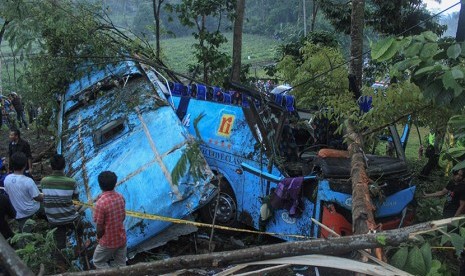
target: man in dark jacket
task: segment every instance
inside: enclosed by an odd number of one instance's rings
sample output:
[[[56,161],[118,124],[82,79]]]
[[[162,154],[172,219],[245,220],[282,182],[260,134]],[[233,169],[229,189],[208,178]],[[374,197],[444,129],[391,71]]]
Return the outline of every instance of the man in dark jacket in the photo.
[[[25,154],[28,160],[27,161],[25,172],[25,175],[31,177],[32,175],[32,158],[31,149],[29,143],[21,138],[20,131],[17,129],[12,129],[10,130],[9,139],[10,139],[8,156],[9,156],[9,164],[11,164],[11,158],[13,154],[17,152],[21,152]],[[10,170],[11,172],[11,167]]]
[[[16,112],[17,118],[19,124],[19,128],[23,127],[22,126],[22,124],[23,122],[27,130],[28,128],[29,130],[28,125],[25,116],[24,108],[20,98],[15,92],[14,92],[9,95],[9,97],[11,102]]]

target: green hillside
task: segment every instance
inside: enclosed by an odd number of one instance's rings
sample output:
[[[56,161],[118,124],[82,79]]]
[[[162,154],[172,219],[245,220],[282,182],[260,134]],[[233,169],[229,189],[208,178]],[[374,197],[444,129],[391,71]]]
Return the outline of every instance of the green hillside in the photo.
[[[276,49],[279,44],[279,41],[269,38],[263,36],[244,34],[243,37],[242,59],[244,64],[251,64],[254,66],[261,66],[268,63],[273,62],[276,53]],[[192,45],[196,42],[193,37],[183,37],[181,38],[175,38],[162,40],[161,44],[164,58],[169,66],[176,71],[186,73],[188,64],[195,64],[195,58],[192,53],[193,49]],[[232,33],[226,34],[229,43],[223,47],[223,51],[230,56],[232,55]]]

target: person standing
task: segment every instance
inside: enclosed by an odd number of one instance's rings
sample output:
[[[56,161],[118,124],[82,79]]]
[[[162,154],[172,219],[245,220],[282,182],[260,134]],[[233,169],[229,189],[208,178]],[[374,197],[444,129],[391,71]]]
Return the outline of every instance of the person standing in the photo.
[[[18,222],[20,232],[27,232],[28,230],[24,228],[25,222],[40,210],[40,202],[43,201],[43,195],[39,190],[37,186],[33,180],[23,174],[26,167],[27,159],[26,155],[20,151],[11,155],[11,162],[10,166],[13,168],[14,172],[6,177],[4,181],[4,188],[9,197],[13,207],[16,211],[16,219]]]
[[[12,129],[10,130],[9,139],[10,139],[8,157],[9,155],[9,162],[11,165],[11,158],[13,154],[17,152],[21,152],[25,154],[27,158],[27,162],[25,170],[25,175],[30,177],[32,174],[32,158],[31,149],[29,143],[21,138],[21,134],[19,130],[17,129]]]
[[[125,201],[122,195],[114,191],[117,181],[117,177],[115,173],[110,171],[104,171],[98,175],[98,182],[102,192],[97,201],[94,208],[93,219],[97,226],[97,236],[98,244],[94,252],[93,259],[93,263],[97,269],[102,269],[110,267],[108,263],[111,259],[114,259],[113,266],[126,266],[126,254],[127,250],[126,243],[126,232],[123,223],[125,219]]]
[[[9,96],[11,102],[16,112],[17,120],[18,120],[19,128],[22,128],[22,123],[24,123],[25,127],[29,130],[28,124],[25,117],[24,107],[19,96],[14,92],[12,92]]]
[[[13,237],[14,233],[13,232],[9,226],[8,222],[5,217],[14,218],[16,217],[16,213],[7,195],[3,194],[0,194],[0,232],[6,240],[7,239]]]
[[[55,235],[56,245],[59,250],[66,248],[66,234],[69,229],[73,229],[78,223],[79,215],[74,206],[72,200],[78,196],[77,186],[76,181],[72,178],[68,177],[64,174],[64,170],[66,163],[64,157],[59,154],[55,154],[50,160],[52,171],[51,175],[44,177],[41,181],[41,186],[44,197],[44,210],[51,229],[56,228]]]
[[[432,193],[424,193],[424,198],[442,196],[447,195],[445,204],[443,210],[443,218],[448,218],[461,215],[465,213],[465,180],[464,169],[460,169],[452,172],[453,174],[453,180],[449,181],[446,187],[439,191]]]

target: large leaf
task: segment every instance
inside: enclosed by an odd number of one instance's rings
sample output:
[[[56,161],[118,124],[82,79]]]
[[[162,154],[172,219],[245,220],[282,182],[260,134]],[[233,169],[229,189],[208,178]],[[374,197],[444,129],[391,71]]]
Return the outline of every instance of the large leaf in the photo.
[[[394,42],[396,40],[392,37],[390,37],[388,38],[382,39],[372,46],[371,53],[372,59],[375,60],[376,60],[385,54],[385,53],[391,46]]]
[[[431,266],[430,270],[428,272],[427,276],[442,276],[443,274],[438,271],[440,270],[442,265],[440,261],[436,260],[433,260]]]
[[[377,60],[378,62],[382,62],[390,59],[399,51],[400,45],[395,39],[391,44],[389,48],[380,56],[379,56]]]
[[[446,71],[442,77],[442,81],[444,85],[445,88],[451,88],[453,89],[457,83],[453,75],[452,71]]]
[[[450,241],[450,236],[446,235],[441,235],[441,238],[440,245],[443,246],[448,242]]]
[[[441,81],[439,80],[437,80],[433,82],[428,84],[427,85],[424,89],[423,92],[423,96],[428,99],[435,99],[437,95],[439,95],[443,89],[443,85]]]
[[[404,71],[413,67],[414,67],[418,66],[421,62],[421,61],[418,57],[414,57],[412,58],[406,59],[402,61],[395,64],[396,69],[400,71]]]
[[[465,160],[463,161],[461,161],[455,165],[452,169],[453,170],[457,170],[464,169],[465,167]]]
[[[455,76],[454,78],[454,74],[459,76],[461,72],[459,73],[456,72],[460,70],[456,70],[455,73],[451,70],[447,71],[446,71],[442,77],[442,81],[446,89],[453,89],[454,91],[454,97],[456,97],[460,96],[463,90],[463,87],[457,82]]]
[[[408,253],[408,248],[406,247],[401,247],[392,257],[390,261],[390,264],[400,269],[404,269],[405,264],[406,264]]]
[[[463,92],[460,97],[455,97],[450,106],[451,110],[462,110],[465,105],[465,96]]]
[[[438,44],[436,43],[426,43],[423,47],[420,53],[420,58],[424,60],[431,58],[437,53],[438,49]]]
[[[465,148],[450,148],[447,152],[448,154],[454,158],[458,159],[462,158],[465,154]]]
[[[443,66],[439,64],[434,64],[436,65],[427,66],[423,67],[416,71],[415,72],[414,74],[416,77],[419,76],[426,74],[430,74],[434,72],[438,72],[443,70]]]
[[[423,33],[424,38],[428,41],[432,42],[436,42],[438,40],[438,36],[434,33],[431,31],[427,31]]]
[[[462,50],[460,45],[459,44],[455,44],[448,47],[447,52],[447,56],[452,59],[456,59],[460,55]]]
[[[420,43],[414,42],[416,43],[413,43],[406,49],[404,53],[406,57],[418,57],[419,54],[421,49],[422,49],[423,45],[424,44]]]
[[[465,115],[455,115],[450,118],[448,122],[448,126],[452,128],[455,131],[460,129],[464,129],[465,127]]]
[[[426,271],[430,271],[431,267],[432,259],[431,247],[429,243],[424,243],[420,250],[422,254],[426,269]]]
[[[417,246],[414,246],[410,251],[408,255],[404,270],[412,274],[417,275],[425,275],[427,272],[426,266],[424,261],[423,256],[420,250]]]
[[[464,74],[463,71],[457,68],[452,68],[451,72],[454,79],[462,79],[464,78]]]
[[[439,105],[450,105],[454,98],[454,94],[453,90],[447,89],[449,90],[444,90],[437,94],[436,93],[436,97],[434,99],[435,103]]]
[[[460,256],[460,254],[463,250],[465,242],[465,238],[460,236],[459,234],[455,233],[451,233],[450,236],[451,242],[454,247],[456,251],[457,256]]]

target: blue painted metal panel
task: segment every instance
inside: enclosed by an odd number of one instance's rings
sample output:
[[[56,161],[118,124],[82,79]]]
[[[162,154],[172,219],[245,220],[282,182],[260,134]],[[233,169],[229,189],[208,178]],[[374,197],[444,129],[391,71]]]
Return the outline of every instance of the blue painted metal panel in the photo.
[[[77,109],[66,112],[63,119],[62,147],[64,156],[68,161],[67,172],[79,182],[80,201],[92,203],[101,192],[97,180],[98,173],[107,170],[114,171],[118,177],[116,190],[125,197],[127,210],[176,218],[183,218],[199,208],[210,195],[213,189],[209,183],[213,175],[206,162],[202,169],[204,175],[199,179],[195,179],[186,171],[178,183],[172,183],[171,172],[186,150],[192,139],[177,117],[161,90],[144,76],[140,76],[128,80],[124,87],[116,87],[105,91],[91,103],[85,104]],[[126,217],[125,224],[128,240],[128,250],[132,251],[141,243],[163,231],[170,223],[160,221]],[[77,104],[70,100],[73,95],[78,95],[81,91],[109,76],[118,77],[136,74],[141,72],[134,63],[126,63],[110,69],[103,70],[72,84],[65,95],[69,104]],[[100,132],[110,124],[120,126],[115,131],[104,134]],[[85,218],[92,223],[91,209],[85,211]],[[98,141],[99,135],[105,135],[106,140],[100,145]]]
[[[227,105],[222,103],[205,101],[194,99],[190,99],[186,115],[190,122],[185,121],[190,133],[195,134],[195,130],[193,121],[200,116],[203,116],[199,122],[198,127],[201,131],[201,137],[203,144],[201,147],[203,154],[212,170],[222,173],[231,185],[231,187],[234,191],[238,205],[239,216],[244,218],[255,227],[258,228],[261,204],[260,197],[266,196],[267,182],[252,174],[242,171],[241,163],[245,161],[253,167],[260,168],[266,171],[267,158],[265,153],[254,147],[258,142],[253,135],[247,123],[241,106],[233,105]],[[271,173],[279,177],[283,177],[277,168],[273,167]],[[174,106],[178,108],[180,101],[180,97],[173,97]],[[271,183],[271,187],[275,187],[277,183]],[[233,120],[228,121],[232,116]]]
[[[139,68],[131,61],[127,61],[116,66],[114,65],[108,65],[101,69],[95,69],[90,73],[78,80],[70,84],[65,94],[65,110],[68,110],[75,105],[78,101],[78,94],[83,91],[87,89],[109,76],[118,76],[120,77],[128,75],[136,74],[140,74]]]
[[[398,214],[400,214],[402,211],[414,198],[416,187],[412,185],[412,187],[407,188],[387,197],[381,202],[376,202],[376,210],[375,217],[386,217]]]

